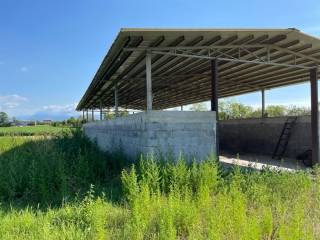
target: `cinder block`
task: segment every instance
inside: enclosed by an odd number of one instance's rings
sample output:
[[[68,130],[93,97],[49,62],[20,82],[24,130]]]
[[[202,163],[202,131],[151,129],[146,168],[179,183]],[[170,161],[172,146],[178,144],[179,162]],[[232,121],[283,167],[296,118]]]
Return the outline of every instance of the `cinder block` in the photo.
[[[96,141],[99,147],[105,151],[113,152],[122,149],[129,157],[136,158],[140,153],[145,155],[151,153],[161,156],[169,156],[173,158],[178,158],[180,153],[193,158],[194,156],[198,159],[202,159],[213,152],[215,152],[215,129],[216,125],[215,118],[215,112],[192,112],[170,111],[150,111],[105,121],[99,121],[85,124],[83,128],[86,136],[92,141]]]

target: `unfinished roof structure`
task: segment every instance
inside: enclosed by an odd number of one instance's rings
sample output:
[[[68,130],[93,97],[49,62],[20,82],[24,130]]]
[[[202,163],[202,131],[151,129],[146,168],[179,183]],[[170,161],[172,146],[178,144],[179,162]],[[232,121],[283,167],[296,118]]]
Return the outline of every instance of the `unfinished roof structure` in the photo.
[[[218,98],[225,97],[302,82],[309,81],[309,73],[308,69],[316,67],[320,62],[320,39],[305,34],[295,29],[121,29],[113,44],[98,70],[85,94],[78,105],[77,110],[105,107],[111,107],[115,105],[114,88],[117,83],[119,107],[146,110],[146,53],[151,53],[152,71],[152,87],[153,109],[162,109],[204,101],[211,100],[210,59],[217,59],[219,71]]]
[[[320,39],[305,34],[296,29],[289,29],[121,29],[85,94],[77,106],[77,110],[87,110],[87,120],[88,118],[88,109],[92,109],[92,120],[94,115],[94,109],[100,109],[100,117],[102,121],[102,109],[111,107],[115,107],[117,117],[118,107],[141,110],[158,110],[211,100],[211,109],[218,117],[218,98],[232,96],[251,92],[262,91],[262,116],[264,116],[264,91],[272,88],[310,81],[311,85],[311,119],[312,153],[313,163],[319,163],[320,156],[319,133],[318,86],[318,78],[320,59]],[[216,136],[216,150],[219,151],[218,130]]]

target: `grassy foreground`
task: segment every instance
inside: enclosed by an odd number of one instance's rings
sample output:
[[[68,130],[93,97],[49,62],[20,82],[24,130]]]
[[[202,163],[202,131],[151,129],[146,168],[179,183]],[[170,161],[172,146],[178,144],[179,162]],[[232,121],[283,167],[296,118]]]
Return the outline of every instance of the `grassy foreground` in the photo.
[[[19,137],[0,137],[0,197],[2,204],[0,208],[0,239],[320,239],[320,171],[316,170],[312,173],[301,172],[293,173],[283,173],[268,171],[257,172],[241,171],[237,168],[227,172],[222,170],[212,157],[200,163],[187,164],[182,158],[175,163],[168,161],[159,161],[150,157],[132,166],[121,154],[113,155],[101,153],[78,132],[52,137],[23,138]]]
[[[49,125],[38,125],[36,126],[20,126],[4,127],[0,127],[0,136],[37,136],[42,135],[42,136],[58,134],[62,132],[69,132],[71,128],[67,127],[57,127]]]

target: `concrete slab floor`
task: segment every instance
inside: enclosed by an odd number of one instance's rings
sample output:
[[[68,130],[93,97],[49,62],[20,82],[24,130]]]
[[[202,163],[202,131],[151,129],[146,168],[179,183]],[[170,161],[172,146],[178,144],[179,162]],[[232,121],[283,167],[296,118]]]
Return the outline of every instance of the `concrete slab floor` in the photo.
[[[271,159],[273,158],[269,155],[263,155],[246,153],[238,156],[234,154],[225,153],[221,153],[220,157],[220,161],[224,166],[229,167],[230,167],[234,165],[238,165],[243,167],[252,168],[260,170],[264,168],[269,168],[275,170],[293,171],[300,170],[304,170],[308,169],[302,162],[302,161],[291,158],[284,158],[283,160],[279,160]]]

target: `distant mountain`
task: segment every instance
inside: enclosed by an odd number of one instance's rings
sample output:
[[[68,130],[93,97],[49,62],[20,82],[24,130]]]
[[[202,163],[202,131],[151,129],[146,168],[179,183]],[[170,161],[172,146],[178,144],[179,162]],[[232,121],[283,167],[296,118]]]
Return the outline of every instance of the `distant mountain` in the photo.
[[[38,112],[32,115],[17,116],[16,118],[20,120],[49,120],[60,121],[65,120],[73,116],[73,117],[77,117],[76,118],[80,116],[80,113],[75,112],[73,113],[67,113],[55,112],[41,111],[43,112]]]

